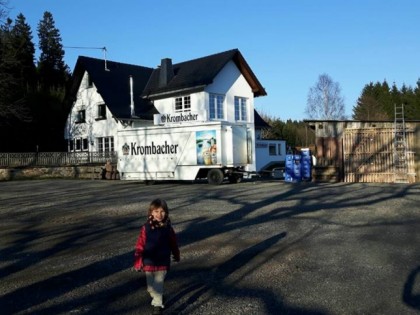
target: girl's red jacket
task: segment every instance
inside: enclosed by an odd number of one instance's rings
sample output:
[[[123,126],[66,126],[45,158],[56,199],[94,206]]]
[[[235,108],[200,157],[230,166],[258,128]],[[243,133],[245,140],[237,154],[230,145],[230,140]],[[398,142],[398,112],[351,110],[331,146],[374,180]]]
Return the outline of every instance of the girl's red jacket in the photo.
[[[167,241],[168,243],[165,242],[164,246],[169,245],[170,252],[167,253],[167,256],[164,261],[155,262],[157,261],[150,258],[154,256],[155,252],[161,250],[158,246],[162,240],[159,240],[159,244],[155,244],[156,239],[150,235],[148,236],[149,232],[151,234],[158,231],[150,232],[153,231],[148,223],[142,226],[135,246],[134,263],[134,267],[136,271],[141,270],[150,272],[164,270],[168,270],[170,266],[170,256],[171,252],[175,261],[180,261],[180,253],[177,242],[177,238],[175,232],[171,226],[167,227],[169,230]]]

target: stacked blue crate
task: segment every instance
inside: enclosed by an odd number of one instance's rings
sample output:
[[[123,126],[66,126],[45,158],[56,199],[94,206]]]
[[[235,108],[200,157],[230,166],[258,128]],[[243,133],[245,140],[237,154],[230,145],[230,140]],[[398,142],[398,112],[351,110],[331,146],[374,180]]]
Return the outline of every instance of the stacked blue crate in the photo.
[[[293,169],[294,177],[294,181],[296,181],[298,182],[302,180],[301,161],[301,156],[296,154],[294,156],[294,164]]]
[[[293,174],[294,156],[295,155],[289,154],[286,155],[285,168],[285,181],[290,182],[292,182],[294,177]]]
[[[302,150],[300,154],[287,154],[285,164],[285,182],[290,182],[311,181],[311,170],[312,166],[311,161],[311,154],[309,150]]]
[[[301,181],[301,156],[296,154],[287,154],[286,156],[285,169],[285,181],[290,182],[294,182]]]
[[[305,181],[311,181],[312,176],[311,175],[312,171],[311,162],[312,157],[309,149],[303,149],[301,152],[301,162],[302,180]]]

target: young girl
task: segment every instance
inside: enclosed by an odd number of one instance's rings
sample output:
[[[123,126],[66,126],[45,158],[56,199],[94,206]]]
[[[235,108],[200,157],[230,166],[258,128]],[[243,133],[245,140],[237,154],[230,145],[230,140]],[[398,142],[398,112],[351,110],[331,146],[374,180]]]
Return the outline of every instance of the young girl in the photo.
[[[170,266],[170,258],[172,253],[174,261],[180,262],[180,254],[174,229],[172,228],[168,214],[168,207],[165,201],[161,199],[155,199],[150,204],[148,212],[148,220],[141,228],[140,233],[135,248],[135,256],[134,267],[136,271],[144,271],[146,275],[147,285],[147,290],[152,298],[153,314],[162,314],[163,306],[163,288],[165,276]]]

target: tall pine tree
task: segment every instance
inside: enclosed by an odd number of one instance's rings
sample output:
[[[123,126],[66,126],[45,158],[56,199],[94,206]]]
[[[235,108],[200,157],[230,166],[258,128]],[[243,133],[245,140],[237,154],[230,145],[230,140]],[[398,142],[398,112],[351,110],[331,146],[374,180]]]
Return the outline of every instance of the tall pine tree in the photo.
[[[358,98],[357,104],[353,109],[353,113],[352,117],[356,120],[366,121],[373,120],[388,120],[388,114],[384,111],[382,103],[381,104],[380,99],[383,99],[382,93],[388,84],[382,85],[379,83],[374,84],[371,82],[363,88],[362,95]]]
[[[413,119],[417,119],[420,120],[420,80],[419,78],[414,89],[414,102],[412,110],[412,115]]]
[[[41,82],[46,89],[53,87],[60,87],[65,85],[68,79],[69,74],[68,67],[63,60],[64,54],[61,37],[59,30],[55,27],[55,23],[52,14],[47,11],[43,14],[43,19],[39,22],[38,26],[39,48],[41,52],[38,63],[39,74]]]
[[[23,88],[27,89],[32,89],[35,84],[36,80],[36,70],[34,62],[35,58],[35,47],[33,41],[32,32],[30,26],[26,22],[26,20],[23,14],[19,14],[16,19],[14,25],[12,29],[13,43],[12,43],[15,53],[16,58],[19,63],[19,69],[20,75],[22,82]]]
[[[55,23],[52,14],[46,11],[38,25],[38,31],[40,55],[38,63],[39,87],[36,103],[35,114],[37,122],[37,145],[41,151],[58,151],[64,149],[64,126],[67,112],[64,107],[64,100],[66,93],[66,86],[70,76],[68,68],[63,59],[64,53],[59,30],[55,27]]]
[[[7,19],[6,23],[1,27],[0,34],[0,125],[1,129],[0,134],[1,147],[2,151],[21,151],[30,149],[29,140],[32,134],[30,125],[33,120],[30,108],[30,98],[35,82],[34,47],[30,27],[26,22],[24,17],[21,13],[17,18],[14,25],[11,19]]]
[[[12,46],[12,34],[11,36],[12,23],[12,19],[7,19],[5,23],[0,28],[0,126],[10,124],[10,119],[18,114],[13,105],[14,101],[14,92],[18,85],[17,79],[11,70],[16,66],[16,59],[14,58],[14,54]]]
[[[388,82],[378,83],[380,82],[367,84],[362,91],[361,95],[358,99],[357,104],[353,109],[353,119],[358,120],[387,120],[391,121],[394,119],[395,111],[395,105],[404,104],[405,109],[404,113],[407,120],[420,120],[420,79],[415,88],[403,84],[400,90],[394,82],[390,89]]]

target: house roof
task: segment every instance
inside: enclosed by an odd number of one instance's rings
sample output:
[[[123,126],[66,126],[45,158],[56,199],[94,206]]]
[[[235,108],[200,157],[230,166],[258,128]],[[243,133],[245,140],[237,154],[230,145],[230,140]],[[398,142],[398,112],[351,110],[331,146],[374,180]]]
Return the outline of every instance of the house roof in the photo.
[[[153,120],[153,115],[158,113],[151,100],[161,97],[166,97],[188,91],[191,92],[199,90],[212,83],[214,79],[229,61],[233,61],[236,65],[250,86],[256,98],[267,94],[238,49],[231,50],[192,60],[172,65],[173,75],[165,85],[159,85],[160,67],[156,69],[111,61],[89,57],[79,56],[73,74],[72,86],[70,92],[71,101],[75,100],[85,71],[87,71],[97,90],[115,118],[120,119],[131,119],[130,96],[129,76],[133,76],[133,89],[135,113],[136,117],[142,119]]]
[[[71,96],[74,100],[85,71],[87,71],[97,90],[114,117],[121,119],[127,118],[131,118],[130,75],[133,79],[133,90],[134,112],[137,117],[143,119],[153,119],[153,114],[159,113],[158,112],[151,101],[139,97],[142,93],[153,71],[152,68],[110,61],[105,62],[103,59],[99,59],[82,56],[79,56],[75,68],[73,75],[73,81],[71,91]]]
[[[233,61],[240,71],[251,87],[255,97],[266,95],[266,91],[256,77],[238,49],[235,49],[223,52],[192,60],[172,65],[174,77],[164,86],[159,86],[159,78],[161,70],[160,67],[154,70],[149,82],[146,87],[143,94],[144,97],[159,97],[159,95],[165,95],[165,97],[169,94],[182,91],[202,89],[206,86],[212,83],[215,77],[229,61]]]
[[[271,128],[271,127],[261,116],[255,109],[254,111],[254,124],[256,129],[258,129]]]

